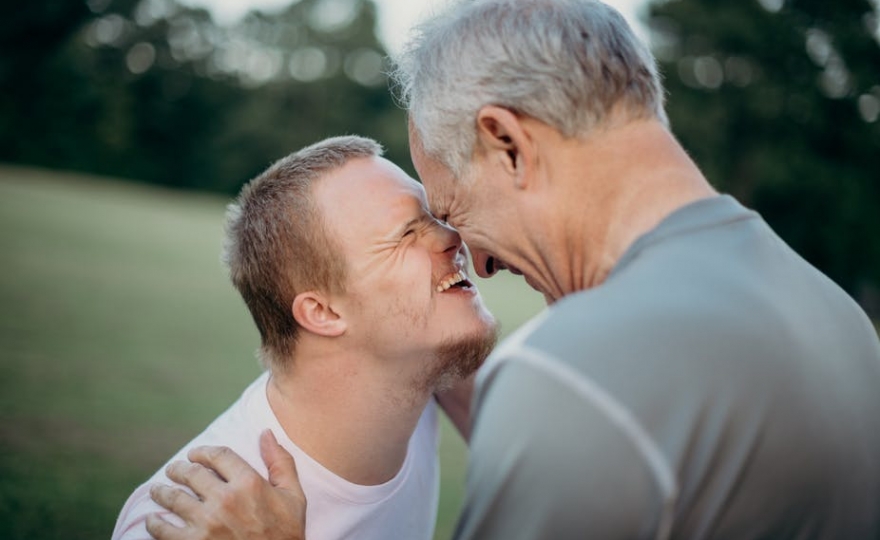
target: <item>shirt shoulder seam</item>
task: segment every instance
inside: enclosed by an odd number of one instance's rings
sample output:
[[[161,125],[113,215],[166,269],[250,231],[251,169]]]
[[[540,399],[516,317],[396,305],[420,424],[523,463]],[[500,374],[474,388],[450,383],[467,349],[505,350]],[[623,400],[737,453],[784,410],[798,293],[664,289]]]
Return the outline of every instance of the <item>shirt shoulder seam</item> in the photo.
[[[487,371],[481,374],[483,385],[488,384],[503,364],[511,363],[524,365],[541,372],[567,387],[583,399],[589,402],[608,419],[609,423],[617,428],[633,446],[645,462],[653,477],[662,496],[663,504],[655,538],[659,540],[666,540],[670,537],[674,516],[674,510],[679,490],[676,478],[671,466],[656,442],[629,409],[586,375],[578,371],[551,355],[522,343],[517,343],[515,347],[506,347],[504,357],[497,357]]]

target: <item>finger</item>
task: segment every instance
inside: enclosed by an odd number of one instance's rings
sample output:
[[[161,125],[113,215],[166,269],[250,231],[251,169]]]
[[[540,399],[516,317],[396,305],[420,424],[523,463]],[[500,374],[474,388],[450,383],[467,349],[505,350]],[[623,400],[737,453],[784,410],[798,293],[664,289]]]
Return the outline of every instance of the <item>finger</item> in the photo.
[[[212,470],[208,469],[201,464],[182,461],[176,461],[167,466],[165,470],[167,477],[177,483],[188,487],[194,491],[201,499],[205,499],[206,495],[210,493],[214,490],[220,489],[225,482]]]
[[[150,496],[155,503],[177,515],[187,522],[190,522],[191,518],[199,505],[199,501],[190,494],[179,488],[158,484],[153,484],[150,489]]]
[[[194,463],[198,463],[214,471],[222,479],[228,482],[238,479],[249,477],[251,475],[259,476],[257,472],[245,461],[237,454],[229,448],[224,446],[202,446],[191,449],[188,454],[188,458]]]
[[[174,526],[157,514],[151,514],[146,517],[146,529],[151,536],[157,540],[181,540],[184,538],[182,529]]]
[[[271,430],[267,429],[260,435],[260,450],[262,458],[268,469],[268,479],[273,486],[302,492],[294,459],[285,449],[278,444],[277,440]]]

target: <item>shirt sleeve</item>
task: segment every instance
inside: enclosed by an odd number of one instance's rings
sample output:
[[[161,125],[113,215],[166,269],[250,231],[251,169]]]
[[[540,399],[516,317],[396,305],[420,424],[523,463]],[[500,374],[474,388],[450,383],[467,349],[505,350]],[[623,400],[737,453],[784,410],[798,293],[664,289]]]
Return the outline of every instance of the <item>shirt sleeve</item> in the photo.
[[[185,525],[182,519],[152,501],[149,494],[149,489],[153,482],[151,481],[138,487],[125,504],[119,516],[112,535],[112,540],[152,540],[152,536],[146,530],[146,517],[152,513],[158,514],[173,525],[180,527]],[[167,479],[164,483],[171,483]]]
[[[466,502],[454,537],[458,539],[558,539],[573,538],[628,539],[656,538],[663,507],[658,487],[650,468],[630,438],[601,408],[582,396],[578,389],[557,374],[549,373],[525,363],[504,361],[478,391],[468,473]]]

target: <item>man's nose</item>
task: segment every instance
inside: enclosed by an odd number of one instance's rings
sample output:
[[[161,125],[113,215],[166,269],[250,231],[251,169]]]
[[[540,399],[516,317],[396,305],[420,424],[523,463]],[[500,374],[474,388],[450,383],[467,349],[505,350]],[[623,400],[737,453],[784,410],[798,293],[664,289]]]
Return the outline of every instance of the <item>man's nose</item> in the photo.
[[[462,240],[457,230],[444,223],[437,223],[434,229],[434,233],[432,236],[434,244],[434,248],[437,252],[441,252],[449,256],[454,256],[458,253],[462,246]]]
[[[478,276],[482,278],[489,278],[501,269],[497,259],[479,250],[471,248],[471,252],[474,268]]]

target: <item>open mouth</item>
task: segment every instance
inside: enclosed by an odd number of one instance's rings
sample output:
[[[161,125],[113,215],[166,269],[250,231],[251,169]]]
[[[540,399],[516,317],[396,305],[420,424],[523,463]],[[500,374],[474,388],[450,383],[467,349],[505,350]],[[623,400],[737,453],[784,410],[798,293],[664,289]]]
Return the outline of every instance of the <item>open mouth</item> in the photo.
[[[436,292],[441,293],[454,288],[467,289],[473,286],[471,282],[467,278],[466,273],[462,270],[450,274],[440,281],[436,288]]]

